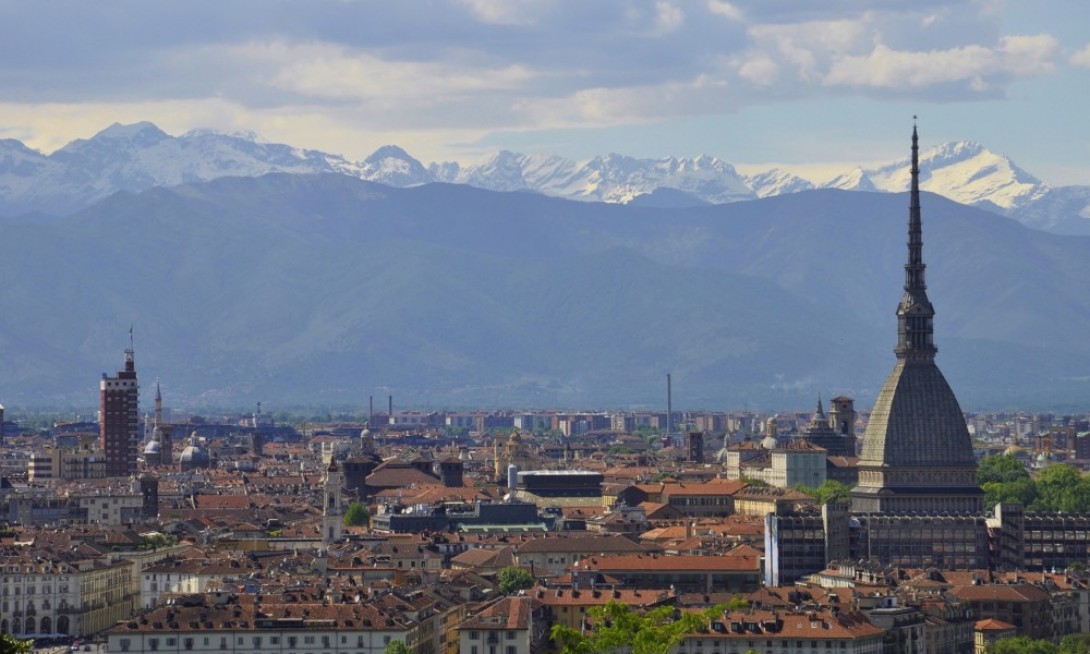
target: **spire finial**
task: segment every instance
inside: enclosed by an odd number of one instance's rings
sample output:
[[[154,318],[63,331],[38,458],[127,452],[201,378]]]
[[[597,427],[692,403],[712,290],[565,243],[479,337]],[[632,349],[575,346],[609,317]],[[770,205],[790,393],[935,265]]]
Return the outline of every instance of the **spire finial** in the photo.
[[[924,275],[925,267],[922,255],[922,226],[919,183],[919,161],[918,132],[914,117],[911,145],[910,192],[908,235],[908,257],[905,267],[904,295],[898,308],[898,344],[895,351],[899,358],[933,358],[936,351],[932,342],[933,330],[932,322],[934,311],[927,297]]]

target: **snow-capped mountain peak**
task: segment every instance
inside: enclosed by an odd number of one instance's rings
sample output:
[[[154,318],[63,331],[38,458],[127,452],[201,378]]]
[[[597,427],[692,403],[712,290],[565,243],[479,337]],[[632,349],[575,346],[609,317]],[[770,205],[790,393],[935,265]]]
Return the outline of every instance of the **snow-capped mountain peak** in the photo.
[[[1018,167],[1007,157],[995,153],[972,141],[949,142],[920,152],[920,184],[922,190],[936,193],[964,204],[994,206],[1004,210],[1016,209],[1040,197],[1048,189],[1042,182]],[[899,193],[908,189],[910,182],[910,160],[906,158],[867,171],[878,190]]]
[[[639,201],[645,204],[677,207],[727,203],[807,190],[816,185],[786,169],[770,169],[743,176],[730,164],[714,156],[642,158],[613,153],[578,162],[555,155],[498,151],[481,164],[433,163],[426,167],[397,145],[386,145],[358,163],[337,155],[279,144],[260,143],[253,133],[228,134],[198,129],[173,138],[148,121],[125,125],[115,123],[91,137],[74,141],[48,156],[13,140],[0,141],[0,215],[27,212],[70,213],[120,190],[137,192],[152,187],[204,181],[226,176],[257,176],[272,172],[299,173],[339,173],[394,186],[413,186],[436,181],[465,184],[497,191],[528,191],[575,200],[620,203]],[[921,188],[966,204],[981,206],[1012,215],[1023,215],[1035,225],[1054,225],[1087,212],[1079,187],[1056,200],[1058,194],[1007,158],[969,140],[938,145],[920,152]],[[855,168],[816,186],[849,190],[902,192],[908,189],[911,164],[906,156],[886,164]],[[1048,209],[1030,210],[1046,195],[1052,203]]]
[[[413,186],[428,183],[435,180],[425,167],[401,148],[395,145],[387,145],[381,147],[369,156],[359,165],[357,175],[367,180],[399,187]]]

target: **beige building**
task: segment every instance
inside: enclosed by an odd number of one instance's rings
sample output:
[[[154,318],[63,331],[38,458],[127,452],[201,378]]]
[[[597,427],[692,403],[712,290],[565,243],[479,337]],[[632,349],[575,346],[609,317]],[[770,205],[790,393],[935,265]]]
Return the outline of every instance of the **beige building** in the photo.
[[[107,632],[107,649],[112,654],[123,652],[231,652],[238,654],[349,652],[356,654],[381,654],[390,642],[399,640],[413,646],[414,634],[407,620],[379,611],[375,606],[362,603],[331,603],[292,601],[256,604],[253,596],[222,593],[193,598],[184,602],[158,608],[122,622]]]
[[[727,477],[731,479],[747,479],[760,481],[779,488],[792,488],[800,484],[812,488],[818,487],[826,481],[827,453],[825,449],[805,439],[798,439],[785,446],[776,446],[756,456],[745,458],[746,453],[754,450],[741,448],[735,451],[728,450],[727,460],[728,464]]]
[[[675,654],[742,654],[753,651],[769,654],[798,654],[802,652],[836,652],[840,654],[882,654],[884,631],[857,614],[836,615],[824,610],[807,612],[755,610],[744,613],[725,613],[721,619],[716,619],[708,633],[692,633],[674,649]]]
[[[33,454],[28,461],[28,479],[34,483],[48,480],[66,480],[99,479],[106,477],[106,467],[104,451],[90,445],[74,448],[65,448],[47,447],[44,451]]]
[[[535,644],[541,641],[544,630],[544,624],[534,625],[532,599],[526,596],[503,597],[464,619],[458,629],[460,654],[531,654]]]
[[[8,552],[4,553],[0,580],[0,631],[25,637],[59,635],[84,636],[98,632],[131,615],[133,607],[132,578],[133,562],[118,558],[59,561],[49,552]]]

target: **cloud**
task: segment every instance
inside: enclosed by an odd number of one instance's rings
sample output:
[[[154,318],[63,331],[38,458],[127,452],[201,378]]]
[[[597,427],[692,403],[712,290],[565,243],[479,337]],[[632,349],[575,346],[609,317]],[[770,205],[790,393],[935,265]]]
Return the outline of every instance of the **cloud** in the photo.
[[[170,132],[193,128],[246,129],[308,147],[323,147],[354,132],[371,137],[422,134],[460,144],[490,133],[661,123],[677,118],[721,114],[757,104],[781,103],[842,95],[888,97],[893,89],[907,88],[932,99],[955,100],[1001,94],[1012,81],[1052,72],[1058,48],[1053,37],[1003,34],[1003,17],[994,0],[875,0],[863,4],[856,0],[705,0],[683,3],[672,0],[609,0],[564,3],[553,0],[452,0],[431,2],[423,13],[415,3],[312,3],[284,0],[271,9],[259,0],[218,3],[118,1],[114,4],[77,3],[63,22],[37,3],[0,3],[0,75],[7,133],[32,134],[36,143],[60,144],[61,135],[88,135],[115,121],[152,120]],[[1090,49],[1071,56],[1072,65],[1090,65]],[[56,119],[56,123],[35,119],[36,110]]]
[[[1071,55],[1068,62],[1072,65],[1081,67],[1090,68],[1090,43]]]
[[[976,45],[940,51],[917,52],[893,50],[878,43],[871,52],[860,56],[846,56],[835,60],[823,82],[831,86],[867,87],[889,89],[916,88],[955,83],[965,83],[974,93],[990,90],[994,84],[1015,77],[1025,77],[1054,71],[1053,59],[1058,47],[1056,39],[1048,35],[1003,37],[997,47],[992,48]]]
[[[655,32],[658,34],[668,34],[676,31],[681,28],[685,21],[685,14],[681,9],[667,2],[660,0],[656,4]]]
[[[725,17],[732,20],[741,22],[744,16],[742,11],[736,6],[725,0],[708,0],[707,5],[707,9],[711,14]]]

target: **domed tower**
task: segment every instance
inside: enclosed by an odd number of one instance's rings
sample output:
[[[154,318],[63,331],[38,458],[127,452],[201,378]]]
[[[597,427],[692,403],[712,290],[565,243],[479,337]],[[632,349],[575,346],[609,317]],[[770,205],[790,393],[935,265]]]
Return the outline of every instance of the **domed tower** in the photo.
[[[983,507],[983,493],[977,484],[976,463],[965,419],[954,393],[935,363],[937,349],[933,342],[933,320],[935,313],[926,293],[922,252],[922,226],[919,189],[918,138],[915,125],[912,136],[911,181],[908,234],[908,257],[905,266],[904,292],[897,309],[898,343],[895,349],[896,363],[878,395],[865,433],[859,465],[859,484],[852,492],[852,511],[859,512],[981,513]]]
[[[369,428],[366,428],[362,430],[360,437],[360,446],[362,454],[366,456],[373,456],[375,453],[375,439],[373,434]]]
[[[189,445],[183,449],[179,459],[179,468],[182,472],[198,468],[209,468],[211,461],[208,453],[199,443],[199,437],[197,431],[191,433]]]
[[[146,467],[154,467],[162,464],[162,456],[161,445],[159,439],[159,430],[155,429],[152,434],[152,438],[148,442],[144,448],[143,455]]]

